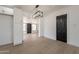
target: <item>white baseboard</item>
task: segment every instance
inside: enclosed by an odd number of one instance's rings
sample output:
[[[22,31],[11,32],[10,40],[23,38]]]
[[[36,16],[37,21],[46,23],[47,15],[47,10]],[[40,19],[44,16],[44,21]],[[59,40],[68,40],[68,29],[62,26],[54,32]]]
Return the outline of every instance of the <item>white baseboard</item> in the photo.
[[[56,38],[50,36],[44,35],[44,37],[54,40],[56,40]]]
[[[11,42],[0,43],[0,46],[9,45],[7,44],[12,44],[14,42],[9,41]]]

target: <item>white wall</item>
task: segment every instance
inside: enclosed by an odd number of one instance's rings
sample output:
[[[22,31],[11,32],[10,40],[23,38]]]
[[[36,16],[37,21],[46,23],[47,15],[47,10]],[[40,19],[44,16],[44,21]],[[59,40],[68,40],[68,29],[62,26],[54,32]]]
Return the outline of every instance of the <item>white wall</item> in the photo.
[[[64,8],[54,12],[51,12],[51,14],[45,17],[44,24],[44,36],[52,39],[56,40],[56,16],[64,14],[67,14],[67,18],[68,16],[67,21],[67,40],[68,42],[66,43],[71,44],[77,46],[79,46],[79,6],[70,6],[65,8]]]
[[[13,16],[6,15],[0,14],[0,45],[3,45],[12,43],[13,37]]]
[[[13,10],[14,11],[12,8],[8,8],[3,6],[0,6],[0,13],[3,14],[13,15],[14,14]]]
[[[21,10],[17,8],[15,8],[14,11],[14,45],[22,44],[23,36],[23,14],[22,10]]]
[[[39,37],[44,36],[44,18],[40,18],[39,21],[38,25],[39,23]]]

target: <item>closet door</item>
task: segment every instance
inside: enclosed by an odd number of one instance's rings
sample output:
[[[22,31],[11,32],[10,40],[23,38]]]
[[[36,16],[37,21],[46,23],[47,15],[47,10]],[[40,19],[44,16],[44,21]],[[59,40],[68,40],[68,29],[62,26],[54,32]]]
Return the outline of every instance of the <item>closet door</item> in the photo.
[[[13,16],[0,14],[0,45],[4,45],[7,44],[12,43],[13,39]]]
[[[57,36],[57,40],[64,42],[67,42],[67,14],[59,16],[56,17],[56,29],[57,27],[56,32]]]

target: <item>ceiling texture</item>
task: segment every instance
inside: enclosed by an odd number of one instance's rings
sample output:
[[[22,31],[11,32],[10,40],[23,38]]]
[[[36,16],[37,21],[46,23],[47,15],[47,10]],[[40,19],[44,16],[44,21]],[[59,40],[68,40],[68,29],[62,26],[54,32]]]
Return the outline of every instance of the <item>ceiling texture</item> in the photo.
[[[40,10],[45,14],[43,15],[47,15],[50,14],[50,13],[62,8],[67,7],[69,6],[67,5],[39,5],[38,9]],[[15,7],[19,8],[28,13],[32,13],[36,5],[19,5]]]
[[[42,11],[44,15],[46,15],[50,14],[50,13],[62,8],[67,7],[69,6],[67,5],[39,5],[38,9]],[[29,14],[32,14],[34,9],[36,5],[3,5],[3,6],[11,8],[15,8],[15,7],[20,9]]]

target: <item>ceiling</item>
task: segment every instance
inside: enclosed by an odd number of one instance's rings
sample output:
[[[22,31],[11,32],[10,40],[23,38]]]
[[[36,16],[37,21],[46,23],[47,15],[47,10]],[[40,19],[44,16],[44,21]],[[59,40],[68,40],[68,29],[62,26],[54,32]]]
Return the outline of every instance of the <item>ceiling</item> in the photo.
[[[42,12],[43,10],[44,15],[46,15],[50,14],[50,13],[62,8],[67,7],[69,6],[67,5],[41,5],[38,7]],[[35,7],[35,5],[2,5],[10,8],[16,8],[14,7],[19,8],[26,12],[30,14],[31,13],[32,14]]]
[[[16,7],[16,5],[0,5],[2,6],[10,8],[12,8],[12,9]]]
[[[67,5],[41,5],[37,8],[40,9],[42,12],[43,10],[44,15],[50,14],[50,13],[62,8],[69,6]],[[28,13],[32,13],[35,7],[35,5],[18,5],[17,8],[19,8]]]

